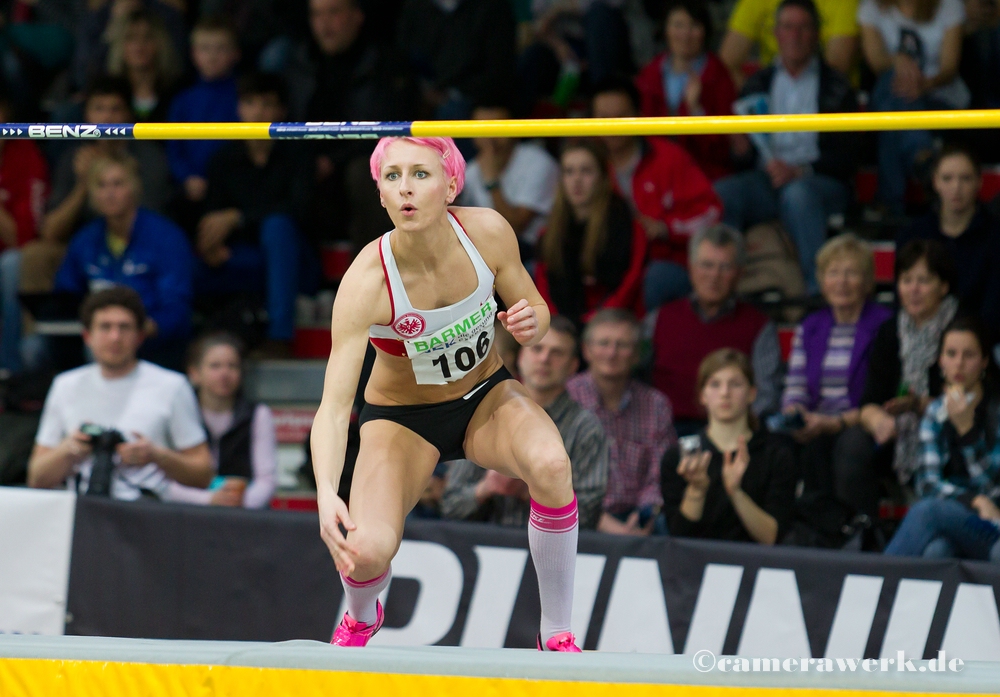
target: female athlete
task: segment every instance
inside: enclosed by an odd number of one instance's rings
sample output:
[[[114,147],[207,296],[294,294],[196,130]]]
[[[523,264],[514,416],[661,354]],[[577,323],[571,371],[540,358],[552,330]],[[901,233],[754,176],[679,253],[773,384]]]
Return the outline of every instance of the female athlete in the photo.
[[[405,517],[418,500],[439,461],[466,457],[481,466],[526,481],[531,498],[529,545],[537,575],[541,602],[539,649],[579,653],[570,629],[578,526],[570,463],[556,425],[504,368],[494,345],[495,316],[522,346],[537,343],[548,329],[549,312],[519,258],[516,236],[504,218],[490,209],[450,207],[464,185],[465,163],[451,138],[382,138],[371,157],[371,168],[381,199],[396,227],[362,250],[343,278],[332,313],[332,347],[312,440],[322,538],[329,548],[345,588],[347,612],[332,638],[335,645],[363,647],[383,623],[383,610],[377,598],[390,582],[390,564],[401,542]],[[337,495],[344,459],[351,409],[369,339],[378,351],[361,414],[361,446],[353,477],[349,508]],[[496,313],[494,289],[510,309]]]

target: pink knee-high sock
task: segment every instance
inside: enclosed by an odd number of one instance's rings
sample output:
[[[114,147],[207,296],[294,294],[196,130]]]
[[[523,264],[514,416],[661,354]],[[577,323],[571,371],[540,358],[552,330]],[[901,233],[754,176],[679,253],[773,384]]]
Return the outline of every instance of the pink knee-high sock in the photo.
[[[342,573],[341,576],[345,592],[347,610],[347,614],[354,619],[369,625],[374,623],[377,618],[376,602],[379,595],[388,585],[391,579],[391,567],[386,572],[374,579],[363,582],[355,581]]]
[[[556,634],[570,631],[573,598],[575,566],[579,528],[577,502],[575,495],[572,503],[560,508],[548,508],[531,499],[528,532],[529,546],[537,577],[540,597],[541,611],[540,635],[543,643]]]

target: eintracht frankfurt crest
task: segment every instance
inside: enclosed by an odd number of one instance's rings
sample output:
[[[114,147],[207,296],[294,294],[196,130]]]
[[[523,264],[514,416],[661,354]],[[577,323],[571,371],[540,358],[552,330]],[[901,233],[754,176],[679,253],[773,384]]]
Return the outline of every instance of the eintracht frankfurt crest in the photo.
[[[393,326],[394,331],[401,336],[405,338],[413,338],[420,335],[423,331],[425,327],[425,321],[419,314],[413,313],[408,313],[397,319]]]

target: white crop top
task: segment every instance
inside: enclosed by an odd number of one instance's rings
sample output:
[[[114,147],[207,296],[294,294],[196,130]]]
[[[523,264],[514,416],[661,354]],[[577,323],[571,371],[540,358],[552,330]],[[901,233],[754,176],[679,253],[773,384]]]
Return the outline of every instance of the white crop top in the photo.
[[[494,340],[494,321],[496,310],[494,295],[494,275],[457,219],[449,211],[448,218],[459,240],[469,256],[476,270],[478,285],[473,293],[458,303],[437,309],[421,310],[413,308],[403,285],[390,245],[390,232],[385,233],[380,240],[380,255],[391,304],[392,320],[388,325],[371,325],[369,332],[370,340],[375,347],[391,355],[410,358],[417,384],[445,384],[458,381],[487,357]]]

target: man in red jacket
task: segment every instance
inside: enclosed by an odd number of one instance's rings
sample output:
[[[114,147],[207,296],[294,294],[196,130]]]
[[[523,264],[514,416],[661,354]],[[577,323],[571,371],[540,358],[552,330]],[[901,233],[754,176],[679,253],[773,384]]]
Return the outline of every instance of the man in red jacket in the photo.
[[[630,202],[650,241],[649,262],[644,281],[644,299],[648,310],[691,292],[686,270],[688,241],[693,234],[715,223],[721,218],[722,206],[709,180],[684,149],[665,139],[628,136],[604,137],[609,152],[614,184],[621,195]],[[627,79],[614,78],[599,84],[592,95],[592,110],[594,118],[630,118],[639,115],[640,97],[633,83]]]
[[[0,331],[0,371],[16,372],[20,369],[19,346],[21,312],[18,299],[19,277],[19,247],[35,238],[45,206],[49,185],[48,169],[45,159],[35,143],[24,140],[0,141],[0,253],[0,313],[2,320]],[[9,98],[0,93],[0,123],[7,123],[12,115]]]

